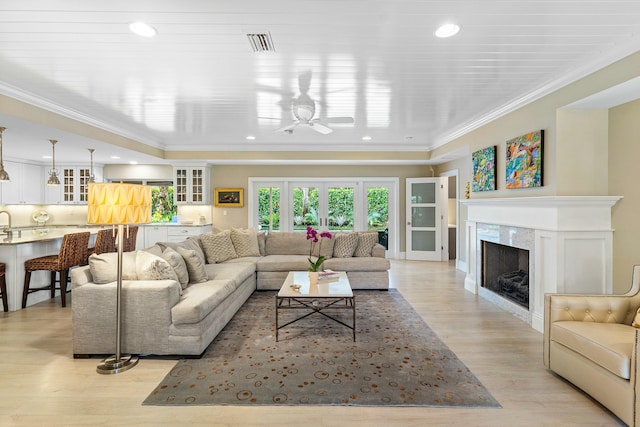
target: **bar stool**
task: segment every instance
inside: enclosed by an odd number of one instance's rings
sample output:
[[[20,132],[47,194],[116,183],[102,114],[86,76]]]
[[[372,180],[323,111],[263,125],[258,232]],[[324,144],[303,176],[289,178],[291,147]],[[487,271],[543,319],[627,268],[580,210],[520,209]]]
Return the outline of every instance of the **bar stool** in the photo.
[[[66,307],[66,291],[70,267],[79,266],[85,261],[90,237],[90,232],[64,234],[59,254],[40,257],[24,261],[25,271],[25,277],[22,301],[22,308],[26,308],[27,297],[29,293],[45,290],[50,290],[51,294],[51,298],[55,298],[55,291],[56,273],[59,273],[59,280],[61,295],[61,303],[62,307]],[[31,271],[43,270],[50,271],[50,285],[37,288],[30,288]]]
[[[86,258],[83,265],[88,265],[88,257],[94,253],[98,255],[104,253],[113,252],[117,252],[116,241],[116,235],[115,231],[110,228],[99,230],[96,236],[95,243],[93,247],[88,248],[87,253],[87,260]]]
[[[8,312],[8,299],[6,287],[5,267],[5,263],[0,263],[0,292],[2,299],[4,312]]]
[[[136,243],[138,228],[138,226],[129,226],[124,228],[123,243],[123,252],[135,251],[136,247]]]

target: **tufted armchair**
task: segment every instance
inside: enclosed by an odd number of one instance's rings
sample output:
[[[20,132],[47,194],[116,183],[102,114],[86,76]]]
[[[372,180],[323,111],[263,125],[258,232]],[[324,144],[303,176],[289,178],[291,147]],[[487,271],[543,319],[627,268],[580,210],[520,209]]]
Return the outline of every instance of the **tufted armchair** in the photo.
[[[590,395],[610,410],[629,426],[640,426],[640,385],[638,381],[638,357],[640,346],[640,329],[631,326],[640,304],[640,266],[634,266],[631,290],[623,295],[546,294],[543,353],[544,363],[547,368],[563,377]]]

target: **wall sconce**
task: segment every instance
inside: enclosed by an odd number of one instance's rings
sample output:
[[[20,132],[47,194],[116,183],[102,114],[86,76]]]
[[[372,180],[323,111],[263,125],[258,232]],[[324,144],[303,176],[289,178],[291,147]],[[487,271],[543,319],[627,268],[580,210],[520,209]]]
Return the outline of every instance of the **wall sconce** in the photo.
[[[61,184],[57,175],[57,170],[55,167],[55,145],[57,142],[57,140],[48,140],[51,142],[52,146],[52,169],[51,169],[49,178],[47,182],[47,185],[52,186],[56,186]]]
[[[93,152],[96,150],[92,148],[87,149],[90,153],[90,174],[89,178],[88,183],[95,183],[95,177],[93,169]]]
[[[0,127],[0,182],[9,182],[10,178],[8,174],[4,168],[3,162],[2,151],[2,133],[7,129],[4,127]]]

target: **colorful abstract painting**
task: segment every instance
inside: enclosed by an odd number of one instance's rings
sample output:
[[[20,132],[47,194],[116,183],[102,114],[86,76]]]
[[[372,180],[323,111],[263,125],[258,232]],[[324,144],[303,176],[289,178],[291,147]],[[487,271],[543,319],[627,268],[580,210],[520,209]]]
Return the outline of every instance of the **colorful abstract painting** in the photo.
[[[496,166],[495,159],[496,147],[492,146],[472,153],[473,173],[472,192],[488,191],[496,190]]]
[[[539,130],[510,140],[506,142],[506,189],[542,187],[543,183],[543,131]]]

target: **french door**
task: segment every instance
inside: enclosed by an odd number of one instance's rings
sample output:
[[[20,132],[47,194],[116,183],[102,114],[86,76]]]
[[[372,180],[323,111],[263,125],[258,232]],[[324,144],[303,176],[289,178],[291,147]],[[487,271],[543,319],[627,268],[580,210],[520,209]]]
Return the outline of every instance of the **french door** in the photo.
[[[309,226],[326,230],[335,231],[345,230],[350,231],[355,230],[359,220],[356,208],[356,183],[350,182],[321,182],[302,181],[289,183],[289,198],[292,202],[289,206],[289,230],[305,230]]]
[[[448,259],[447,210],[448,182],[446,178],[407,178],[406,183],[406,259],[412,260],[441,261]]]

